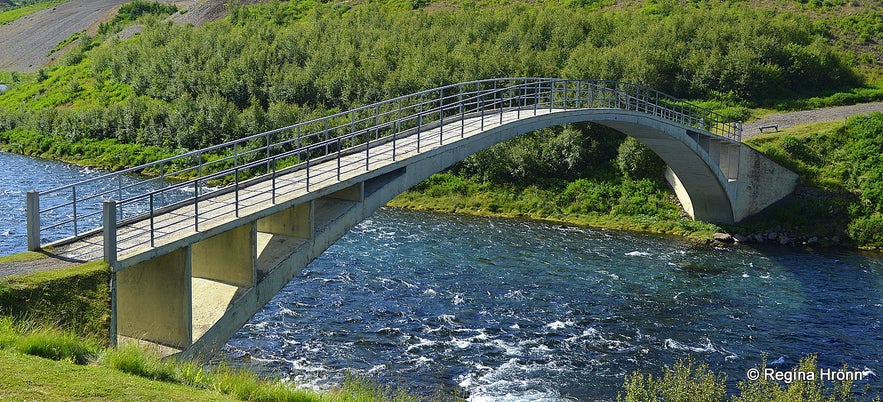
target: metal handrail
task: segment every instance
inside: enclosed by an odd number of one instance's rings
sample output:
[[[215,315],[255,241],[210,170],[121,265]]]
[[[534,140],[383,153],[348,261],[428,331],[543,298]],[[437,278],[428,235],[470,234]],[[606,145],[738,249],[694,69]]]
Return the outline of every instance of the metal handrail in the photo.
[[[238,202],[241,182],[255,174],[276,177],[280,161],[293,160],[287,169],[310,169],[319,158],[327,158],[364,150],[368,167],[371,147],[393,141],[393,158],[397,157],[395,141],[405,132],[414,131],[419,151],[422,131],[429,126],[441,130],[441,126],[473,114],[480,115],[483,129],[485,116],[506,110],[529,110],[562,108],[567,109],[604,108],[631,110],[651,115],[704,132],[741,141],[741,122],[732,121],[721,115],[645,86],[606,80],[569,80],[553,78],[499,78],[453,84],[402,96],[238,139],[116,172],[39,192],[33,191],[28,194],[28,228],[29,250],[42,247],[41,232],[72,225],[73,239],[100,229],[106,219],[87,219],[102,215],[101,201],[116,198],[115,223],[124,222],[148,215],[151,219],[155,212],[173,205],[196,203],[210,194],[200,194],[200,186],[213,181],[231,185],[217,191],[234,191]],[[157,176],[128,183],[132,176],[151,172]],[[192,188],[193,196],[175,197],[170,193]],[[40,208],[40,202],[51,197],[62,201]],[[137,189],[152,182],[159,182],[160,189]],[[51,215],[62,215],[62,219],[53,219]],[[193,223],[198,227],[199,213]],[[150,205],[137,207],[148,200]],[[155,236],[151,229],[151,244]],[[306,187],[310,186],[308,172]],[[98,190],[84,191],[97,186]],[[40,226],[46,217],[46,226]],[[338,161],[338,177],[341,168]]]

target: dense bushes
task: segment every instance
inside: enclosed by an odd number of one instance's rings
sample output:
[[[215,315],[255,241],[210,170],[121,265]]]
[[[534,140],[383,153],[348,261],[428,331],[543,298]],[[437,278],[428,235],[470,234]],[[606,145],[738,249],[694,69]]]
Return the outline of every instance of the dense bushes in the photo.
[[[125,6],[117,24],[134,19],[147,26],[136,39],[120,41],[108,35],[103,44],[91,50],[91,37],[71,61],[72,69],[48,71],[46,80],[18,84],[0,100],[0,118],[20,128],[68,135],[72,121],[77,123],[76,137],[115,138],[123,142],[192,149],[291,123],[290,114],[276,112],[295,108],[308,114],[322,114],[454,82],[502,76],[551,76],[612,79],[641,83],[682,97],[757,100],[854,85],[858,80],[842,59],[825,41],[825,30],[792,13],[753,8],[741,2],[701,3],[685,7],[666,1],[649,2],[641,9],[598,10],[598,1],[582,9],[576,1],[565,7],[556,2],[516,3],[504,7],[442,6],[431,11],[410,9],[426,2],[367,2],[352,6],[311,1],[272,1],[256,6],[231,5],[231,18],[196,28],[165,23],[143,13],[167,14],[171,10],[140,1]],[[571,164],[580,158],[579,151],[567,151],[562,164]],[[557,136],[558,144],[547,147],[569,147],[568,138]],[[62,113],[44,111],[62,106]]]
[[[628,375],[624,384],[624,393],[618,396],[619,402],[678,401],[686,401],[722,402],[726,401],[743,402],[849,402],[866,400],[863,394],[853,392],[854,381],[827,382],[821,378],[815,355],[802,358],[799,365],[791,370],[791,373],[815,373],[811,380],[803,381],[789,381],[783,386],[779,382],[761,376],[755,381],[738,381],[739,394],[727,396],[726,391],[726,376],[716,374],[703,364],[698,364],[691,358],[679,361],[674,365],[665,367],[662,376],[656,377],[638,372]],[[765,360],[760,366],[753,369],[763,374],[767,368]],[[881,401],[878,395],[873,401]]]

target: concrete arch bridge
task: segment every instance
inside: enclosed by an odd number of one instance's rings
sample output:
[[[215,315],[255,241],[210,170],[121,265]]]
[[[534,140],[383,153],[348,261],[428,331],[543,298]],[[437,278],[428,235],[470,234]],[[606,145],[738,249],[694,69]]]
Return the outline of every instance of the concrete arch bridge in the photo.
[[[793,192],[798,177],[740,142],[742,124],[643,86],[617,82],[542,78],[509,78],[465,82],[407,95],[61,187],[28,194],[28,244],[31,251],[50,246],[62,257],[85,261],[105,259],[112,269],[111,341],[140,340],[166,346],[172,352],[191,354],[211,351],[227,340],[298,272],[355,225],[403,191],[472,154],[523,133],[567,123],[592,122],[614,128],[650,146],[668,165],[667,177],[684,207],[695,219],[725,223],[737,222]]]

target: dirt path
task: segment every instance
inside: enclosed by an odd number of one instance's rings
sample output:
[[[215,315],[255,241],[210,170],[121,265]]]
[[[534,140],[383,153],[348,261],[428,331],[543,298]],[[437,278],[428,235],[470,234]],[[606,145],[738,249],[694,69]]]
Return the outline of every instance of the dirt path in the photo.
[[[57,54],[49,54],[57,45],[75,34],[96,26],[99,22],[108,21],[114,16],[117,7],[132,0],[69,0],[63,4],[28,15],[4,25],[0,26],[0,71],[32,72],[53,61]],[[223,15],[223,0],[195,0],[185,1],[161,0],[165,3],[174,3],[182,10],[194,7],[196,12],[188,17],[186,13],[180,15],[181,22],[198,24],[202,22],[198,18],[218,18]],[[220,11],[217,4],[221,5]]]
[[[72,261],[60,258],[50,253],[45,253],[48,257],[29,261],[4,263],[0,263],[0,278],[12,275],[26,274],[41,271],[48,271],[66,268],[78,265],[83,262]]]
[[[794,112],[773,114],[765,116],[757,120],[743,125],[743,139],[761,134],[759,128],[764,126],[777,125],[779,130],[803,124],[843,120],[855,114],[865,114],[873,112],[883,112],[883,102],[878,102],[874,103],[870,103]]]

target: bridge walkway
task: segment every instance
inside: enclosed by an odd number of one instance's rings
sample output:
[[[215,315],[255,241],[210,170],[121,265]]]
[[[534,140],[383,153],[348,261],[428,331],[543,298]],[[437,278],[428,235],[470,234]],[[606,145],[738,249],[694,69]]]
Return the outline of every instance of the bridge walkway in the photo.
[[[260,212],[272,205],[310,196],[331,185],[350,180],[367,172],[375,171],[392,164],[447,145],[458,142],[499,126],[520,120],[527,116],[539,116],[565,111],[559,108],[535,108],[531,107],[486,114],[444,123],[439,129],[437,121],[434,128],[417,131],[368,147],[366,151],[351,153],[304,168],[267,174],[242,183],[232,191],[198,200],[195,207],[192,203],[121,225],[117,229],[118,261],[145,253],[149,249],[173,243],[183,238],[230,223]],[[104,232],[97,232],[73,242],[56,246],[53,252],[62,258],[83,261],[94,261],[104,258]]]

